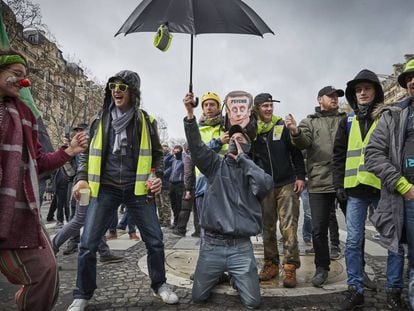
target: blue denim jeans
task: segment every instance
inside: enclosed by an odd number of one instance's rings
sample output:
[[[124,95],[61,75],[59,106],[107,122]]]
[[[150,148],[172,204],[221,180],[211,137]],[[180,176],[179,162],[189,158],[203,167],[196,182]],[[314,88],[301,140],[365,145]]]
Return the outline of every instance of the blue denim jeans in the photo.
[[[83,233],[81,239],[80,250],[78,258],[77,278],[76,287],[73,293],[74,299],[90,299],[93,295],[94,291],[97,287],[96,282],[96,252],[100,241],[105,232],[109,227],[114,216],[117,212],[118,207],[122,202],[126,205],[133,222],[137,225],[147,249],[147,256],[148,270],[151,281],[151,287],[155,292],[166,281],[165,272],[165,261],[163,237],[156,212],[156,207],[153,201],[148,202],[145,196],[135,196],[132,189],[124,189],[122,190],[102,185],[97,198],[92,198],[90,204],[87,215]]]
[[[410,304],[412,309],[414,309],[414,200],[404,200],[404,218],[408,248],[409,270],[409,286],[408,293]]]
[[[302,234],[303,240],[306,242],[311,242],[312,238],[312,222],[311,211],[309,201],[309,196],[307,188],[305,188],[302,192],[300,196],[301,202],[302,200],[303,213],[304,211],[303,215],[304,221],[303,219]]]
[[[359,293],[364,293],[363,274],[363,259],[364,253],[362,245],[365,238],[365,223],[369,206],[372,205],[376,208],[379,199],[376,197],[364,197],[366,198],[349,197],[347,205],[346,214],[347,237],[345,255],[348,278],[347,285],[355,285]],[[403,276],[404,256],[402,247],[400,253],[388,252],[387,265],[387,281],[385,287],[388,288],[403,288]]]
[[[243,305],[248,308],[255,308],[259,306],[261,301],[259,282],[256,263],[251,242],[247,239],[227,245],[219,245],[213,244],[206,236],[204,242],[201,246],[198,260],[194,276],[194,280],[192,292],[192,298],[194,302],[199,302],[207,300],[211,293],[211,291],[217,283],[222,274],[227,271],[232,279],[234,280],[234,284],[238,291]]]
[[[130,217],[128,209],[126,209],[125,212],[122,217],[116,228],[119,229],[125,230],[128,225],[128,233],[131,234],[136,232],[136,227],[131,217]]]

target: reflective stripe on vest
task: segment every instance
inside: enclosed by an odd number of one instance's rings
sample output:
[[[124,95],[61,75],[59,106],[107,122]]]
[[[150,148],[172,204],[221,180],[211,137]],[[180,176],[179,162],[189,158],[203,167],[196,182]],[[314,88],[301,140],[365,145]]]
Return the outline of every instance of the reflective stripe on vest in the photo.
[[[213,139],[218,139],[222,133],[224,133],[221,129],[221,125],[218,125],[214,126],[203,126],[199,127],[199,131],[201,136],[201,140],[206,144],[207,144]],[[222,157],[227,153],[228,148],[228,144],[223,144],[218,154]],[[196,176],[199,176],[201,173],[196,166]]]
[[[148,126],[143,112],[141,112],[141,118],[142,122],[140,145],[134,192],[135,195],[143,195],[147,194],[146,181],[150,172],[152,161],[152,152],[150,136],[148,132]],[[101,171],[103,142],[102,120],[100,120],[95,134],[92,139],[89,152],[88,167],[88,181],[91,191],[91,197],[97,197],[99,192]],[[150,123],[155,119],[150,115]]]
[[[352,120],[348,141],[348,148],[345,169],[344,188],[353,188],[360,184],[367,185],[381,190],[381,183],[379,178],[372,173],[368,172],[364,164],[364,151],[377,124],[377,120],[374,121],[365,137],[366,138],[362,141],[361,133],[359,123],[355,115]]]

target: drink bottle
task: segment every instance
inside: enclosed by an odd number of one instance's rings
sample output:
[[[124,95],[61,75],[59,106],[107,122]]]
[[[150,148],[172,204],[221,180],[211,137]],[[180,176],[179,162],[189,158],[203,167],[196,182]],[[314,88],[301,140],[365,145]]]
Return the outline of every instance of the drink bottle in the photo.
[[[151,200],[155,198],[155,194],[150,190],[153,181],[156,177],[155,172],[155,168],[151,168],[151,169],[150,173],[146,182],[147,190],[147,199]]]

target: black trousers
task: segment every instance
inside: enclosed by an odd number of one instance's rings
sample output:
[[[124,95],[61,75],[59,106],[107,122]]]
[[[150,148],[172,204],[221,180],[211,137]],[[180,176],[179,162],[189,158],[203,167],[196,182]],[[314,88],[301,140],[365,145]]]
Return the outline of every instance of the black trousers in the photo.
[[[329,270],[330,262],[330,257],[328,236],[329,224],[329,220],[331,213],[335,208],[335,193],[309,193],[309,201],[311,210],[312,218],[312,229],[313,245],[315,252],[315,266],[325,268],[323,269]]]
[[[169,194],[171,203],[171,207],[173,212],[173,219],[174,217],[173,225],[177,227],[178,219],[182,206],[182,201],[184,190],[184,183],[182,182],[178,182],[176,183],[170,183]]]

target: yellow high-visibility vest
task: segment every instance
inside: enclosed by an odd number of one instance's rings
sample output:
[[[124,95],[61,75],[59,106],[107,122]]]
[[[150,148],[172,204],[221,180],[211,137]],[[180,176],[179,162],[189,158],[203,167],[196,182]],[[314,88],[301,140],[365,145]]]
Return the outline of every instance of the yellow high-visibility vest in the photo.
[[[150,136],[148,132],[148,126],[151,126],[147,123],[143,112],[141,110],[141,119],[142,123],[141,132],[140,146],[137,167],[134,194],[138,196],[147,194],[146,180],[147,180],[151,169],[152,161],[152,149]],[[91,141],[89,152],[88,167],[88,181],[91,191],[91,196],[96,198],[99,192],[101,171],[103,144],[103,139],[102,118],[98,125],[97,130]],[[152,123],[154,119],[152,116],[149,116],[150,122]]]
[[[203,126],[199,127],[199,130],[202,141],[206,144],[210,142],[213,138],[216,139],[220,138],[221,134],[223,134],[223,132],[221,129],[221,125],[217,125],[215,126]],[[228,149],[228,144],[223,144],[218,154],[222,157],[225,155]],[[200,176],[200,171],[196,167],[196,176]]]
[[[378,122],[377,120],[374,121],[364,139],[362,140],[359,123],[355,116],[353,116],[348,141],[348,147],[345,168],[344,188],[353,188],[360,184],[367,185],[381,190],[381,180],[372,173],[368,172],[364,164],[364,151],[375,128]]]

